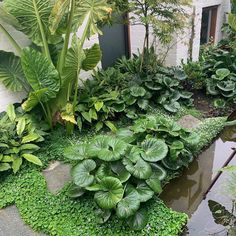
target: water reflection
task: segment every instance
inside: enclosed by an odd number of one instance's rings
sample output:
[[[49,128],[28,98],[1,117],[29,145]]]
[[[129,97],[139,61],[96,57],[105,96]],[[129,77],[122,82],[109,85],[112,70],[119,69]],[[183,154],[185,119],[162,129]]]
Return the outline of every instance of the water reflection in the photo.
[[[212,178],[212,174],[214,160],[214,156],[215,148],[216,144],[213,144],[210,148],[205,151],[202,155],[189,166],[189,169],[186,169],[181,177],[174,180],[169,184],[165,188],[161,196],[161,198],[165,201],[166,205],[177,211],[184,212],[190,216],[195,211],[202,200],[203,196],[211,182]]]

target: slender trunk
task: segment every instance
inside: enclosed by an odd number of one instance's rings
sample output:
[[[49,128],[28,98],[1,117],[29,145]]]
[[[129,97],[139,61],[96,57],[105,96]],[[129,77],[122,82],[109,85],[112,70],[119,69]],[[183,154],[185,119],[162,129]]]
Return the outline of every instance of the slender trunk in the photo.
[[[146,48],[149,49],[149,24],[146,24],[145,27],[145,32],[146,44]]]
[[[65,58],[68,50],[70,37],[71,31],[73,20],[75,5],[75,0],[71,0],[70,9],[70,13],[69,18],[67,24],[67,28],[66,32],[65,39],[62,51],[60,57],[58,65],[58,70],[61,76],[62,72],[65,62]]]

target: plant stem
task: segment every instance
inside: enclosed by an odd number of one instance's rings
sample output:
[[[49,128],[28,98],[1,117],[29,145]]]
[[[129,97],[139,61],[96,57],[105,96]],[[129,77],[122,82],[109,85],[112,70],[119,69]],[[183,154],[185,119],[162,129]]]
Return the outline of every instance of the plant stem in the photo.
[[[43,43],[44,51],[46,56],[50,62],[52,62],[50,54],[48,45],[45,33],[44,28],[42,24],[40,16],[37,8],[36,1],[37,0],[33,0],[33,3],[36,16],[37,20],[39,26],[42,39]]]
[[[69,44],[69,42],[71,31],[73,20],[74,13],[75,7],[75,0],[71,0],[70,8],[70,13],[69,18],[67,24],[67,28],[66,32],[65,39],[63,46],[62,52],[61,52],[59,61],[58,66],[58,70],[61,75],[64,66],[65,60],[66,55],[68,50]]]
[[[82,49],[85,42],[86,38],[88,34],[88,30],[90,25],[89,17],[90,18],[88,15],[88,19],[84,30],[83,33],[82,38],[81,36],[81,41],[79,42],[78,49],[78,53],[80,53]],[[78,85],[79,85],[78,81],[81,69],[81,67],[79,64],[78,68],[77,75],[75,83],[75,89],[73,104],[73,108],[75,111],[76,102],[77,104],[78,92]]]
[[[22,51],[21,47],[19,45],[15,40],[5,28],[1,23],[0,25],[0,29],[5,35],[9,40],[12,45],[16,50],[19,55],[21,55]]]

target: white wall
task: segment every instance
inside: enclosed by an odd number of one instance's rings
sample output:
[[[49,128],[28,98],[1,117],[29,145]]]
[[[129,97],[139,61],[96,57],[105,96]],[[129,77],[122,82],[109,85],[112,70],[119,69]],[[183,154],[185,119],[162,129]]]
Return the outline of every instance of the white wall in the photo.
[[[190,39],[192,32],[192,19],[195,7],[194,26],[194,36],[192,52],[192,56],[194,60],[197,60],[199,56],[200,44],[201,25],[202,15],[202,8],[217,5],[219,5],[217,20],[216,37],[216,43],[222,39],[222,35],[221,28],[226,19],[226,13],[230,11],[230,0],[193,0],[192,7],[186,9],[190,16],[189,18],[189,22],[187,22],[188,27],[173,37],[173,41],[171,44],[171,48],[168,52],[165,62],[165,64],[169,66],[174,65],[180,65],[182,60],[186,62],[189,57],[189,53]],[[137,53],[137,51],[142,49],[145,31],[145,29],[143,26],[139,26],[131,26],[131,49],[132,53]],[[157,54],[162,54],[166,52],[166,48],[161,47],[157,49]]]
[[[12,92],[6,89],[4,85],[1,82],[0,85],[0,112],[5,110],[8,104],[12,103],[19,102],[24,98],[25,94],[20,92]],[[10,33],[18,43],[20,45],[23,47],[28,45],[30,41],[25,37],[22,33],[18,32],[11,27],[7,27],[7,28]],[[14,49],[8,42],[8,40],[0,31],[0,50],[8,51],[16,53]],[[1,60],[0,62],[1,64]]]

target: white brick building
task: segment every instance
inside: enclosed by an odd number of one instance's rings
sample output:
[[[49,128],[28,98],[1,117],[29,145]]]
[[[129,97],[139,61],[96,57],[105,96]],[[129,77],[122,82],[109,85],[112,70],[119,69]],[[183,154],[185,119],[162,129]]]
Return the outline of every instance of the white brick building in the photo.
[[[230,11],[230,0],[193,0],[192,7],[188,9],[190,16],[189,28],[188,26],[183,34],[174,36],[172,46],[168,53],[165,61],[167,65],[179,65],[183,59],[185,61],[191,56],[194,61],[198,59],[201,41],[204,43],[209,41],[210,37],[213,37],[215,42],[218,42],[222,37],[221,27],[226,20],[226,13]],[[130,29],[122,26],[116,27],[112,29],[106,29],[105,32],[104,38],[95,36],[88,41],[85,45],[88,47],[96,42],[100,41],[101,45],[108,45],[106,49],[102,46],[104,50],[104,57],[108,62],[111,61],[109,57],[115,54],[117,55],[136,53],[138,49],[142,50],[145,29],[141,26],[130,26]],[[9,103],[19,102],[25,96],[21,93],[13,93],[6,90],[4,86],[0,83],[0,111],[3,111]],[[23,46],[29,45],[29,40],[24,35],[9,28],[11,33],[19,44]],[[13,50],[4,35],[0,31],[0,50],[12,51]],[[121,42],[124,39],[123,45],[119,48],[117,43]],[[111,32],[117,35],[114,38],[110,37]],[[163,48],[159,49],[163,52]],[[108,31],[106,35],[106,30]]]

